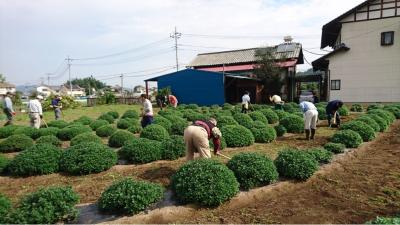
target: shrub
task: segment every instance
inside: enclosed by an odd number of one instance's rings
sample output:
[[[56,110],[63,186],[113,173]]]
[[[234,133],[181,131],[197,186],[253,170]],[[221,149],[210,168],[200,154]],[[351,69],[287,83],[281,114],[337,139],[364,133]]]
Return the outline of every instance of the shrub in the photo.
[[[349,110],[346,105],[344,105],[338,109],[339,115],[344,116],[348,116],[349,114]]]
[[[312,176],[318,168],[318,163],[316,159],[311,155],[306,152],[293,149],[285,149],[287,150],[280,151],[277,158],[275,160],[275,164],[280,175],[288,178],[292,178],[301,180],[305,180]]]
[[[376,109],[382,109],[384,106],[381,104],[370,104],[369,106],[368,104],[367,111],[368,111]]]
[[[106,125],[99,127],[96,131],[96,135],[100,137],[108,137],[110,136],[117,130],[114,126],[110,125]]]
[[[36,144],[50,144],[57,147],[61,147],[62,145],[62,143],[56,136],[52,135],[45,135],[47,136],[42,136],[36,140]]]
[[[334,134],[331,139],[331,142],[336,143],[340,143],[344,144],[347,148],[357,148],[363,141],[360,135],[356,132],[352,130],[341,130]]]
[[[11,217],[12,223],[19,224],[54,224],[60,222],[70,222],[75,220],[78,215],[78,210],[73,206],[79,202],[79,196],[73,191],[71,187],[50,187],[42,189],[30,194],[23,198],[18,207],[12,214]]]
[[[186,109],[191,109],[196,110],[200,107],[196,104],[188,104],[186,107]]]
[[[6,169],[10,161],[9,159],[2,155],[0,155],[0,174]]]
[[[307,153],[311,155],[320,163],[328,163],[332,160],[333,154],[333,153],[323,148],[315,148],[311,149],[308,149]]]
[[[115,111],[110,111],[106,113],[109,115],[111,115],[114,119],[118,119],[119,117],[119,113]]]
[[[318,119],[321,120],[326,120],[327,118],[326,112],[326,108],[324,107],[317,107],[318,115]]]
[[[366,224],[392,224],[396,225],[400,224],[400,216],[398,217],[393,218],[383,217],[379,217],[379,216],[374,220],[366,222]]]
[[[61,150],[55,146],[50,144],[40,144],[31,147],[23,151],[14,158],[11,162],[8,168],[12,175],[17,176],[25,176],[36,175],[49,174],[54,173],[58,171],[59,167],[58,163],[61,155]]]
[[[109,125],[109,122],[105,120],[96,120],[94,121],[89,125],[92,129],[93,130],[95,131],[100,127],[107,125]]]
[[[111,124],[114,123],[115,119],[113,116],[107,113],[103,114],[98,117],[98,120],[105,120],[109,123]]]
[[[0,193],[0,222],[1,224],[5,224],[9,222],[7,221],[6,220],[6,219],[10,210],[11,210],[11,201],[4,195]]]
[[[236,155],[228,162],[227,166],[234,172],[235,176],[240,184],[240,187],[246,190],[256,187],[264,185],[269,184],[277,180],[278,176],[278,173],[273,161],[264,155],[257,153],[241,153]]]
[[[55,127],[61,129],[69,125],[68,122],[67,122],[63,120],[52,120],[54,121],[50,121],[48,124],[49,127]]]
[[[380,127],[378,123],[375,120],[368,116],[364,115],[359,117],[355,120],[358,121],[364,122],[364,123],[369,125],[375,132],[379,132],[380,131]]]
[[[289,104],[291,103],[287,103],[283,105],[283,108],[285,112],[292,113],[297,111],[298,106],[297,105]]]
[[[171,134],[179,135],[183,135],[185,129],[188,125],[188,122],[186,120],[176,116],[171,116],[170,119],[172,125],[171,126]]]
[[[154,140],[150,140],[145,138],[135,138],[126,142],[123,146],[119,152],[120,157],[129,161],[129,162],[136,163],[146,163],[154,161],[162,159],[161,158],[161,153],[162,147],[160,142]]]
[[[153,124],[157,124],[161,126],[169,133],[171,133],[172,129],[172,125],[173,121],[172,122],[165,118],[161,116],[155,116],[154,119]]]
[[[118,147],[116,148],[123,146],[125,142],[134,138],[135,138],[132,133],[124,130],[119,130],[115,132],[110,136],[109,141],[108,143],[110,147]]]
[[[141,138],[145,138],[153,140],[161,141],[165,140],[169,138],[169,135],[166,129],[163,127],[159,125],[155,124],[151,124],[151,125],[145,127],[141,133],[140,136]]]
[[[126,130],[134,134],[137,134],[139,133],[144,129],[140,126],[142,125],[136,124],[135,124],[131,126]]]
[[[161,154],[161,158],[167,160],[174,160],[185,155],[185,145],[184,141],[183,136],[173,135],[169,139],[165,140],[161,143],[162,149]]]
[[[125,179],[115,182],[104,191],[101,196],[98,204],[100,209],[104,211],[110,211],[118,213],[129,214],[134,214],[139,212],[145,209],[152,204],[157,202],[163,198],[163,194],[164,188],[160,185],[143,181],[137,181],[130,178],[125,178]]]
[[[394,115],[393,114],[393,113],[387,111],[382,109],[373,109],[375,110],[371,110],[366,113],[371,114],[375,114],[383,118],[388,124],[389,125],[394,122],[395,118],[396,119]]]
[[[70,147],[62,153],[60,161],[60,170],[66,172],[70,174],[78,175],[103,172],[101,171],[107,170],[117,163],[117,154],[111,149],[105,145],[93,142],[89,142],[87,143],[83,143]]]
[[[255,139],[255,142],[260,143],[268,143],[276,139],[277,136],[274,128],[269,126],[267,126],[263,128],[252,128],[251,131],[252,132]]]
[[[287,132],[286,128],[282,125],[278,125],[274,127],[275,131],[276,131],[277,137],[281,137],[282,136]]]
[[[253,121],[249,115],[241,113],[238,113],[233,116],[235,120],[239,123],[239,125],[243,126],[249,129],[253,127]]]
[[[352,112],[362,112],[363,110],[363,109],[362,105],[358,104],[353,104],[350,109]]]
[[[343,124],[340,128],[342,130],[348,130],[346,129],[352,130],[358,133],[364,141],[370,141],[375,138],[375,133],[372,127],[371,127],[363,122],[354,120]]]
[[[249,115],[253,120],[254,121],[260,121],[266,124],[269,122],[262,112],[258,111],[254,111],[254,112],[249,113]]]
[[[126,118],[138,119],[139,117],[139,113],[137,111],[133,110],[127,110],[122,116],[121,118],[123,119]]]
[[[391,113],[395,116],[396,119],[400,119],[400,107],[398,107],[395,105],[386,105],[383,109]]]
[[[58,132],[61,129],[54,127],[50,127],[46,128],[40,128],[38,131],[38,137],[46,136],[51,135],[56,136]]]
[[[222,128],[223,126],[230,125],[238,125],[238,121],[237,123],[236,120],[231,116],[219,116],[217,120],[217,125]]]
[[[278,122],[279,121],[279,117],[276,112],[275,112],[271,109],[264,109],[260,110],[261,114],[262,112],[263,114],[267,119],[269,124],[273,124]]]
[[[234,106],[233,105],[228,103],[224,103],[222,106],[222,109],[226,110],[230,110],[233,109]]]
[[[239,125],[228,125],[221,128],[221,132],[223,136],[226,141],[228,147],[239,147],[248,146],[253,144],[255,140],[253,135],[250,130],[243,126]]]
[[[73,146],[83,143],[93,142],[102,144],[102,139],[95,134],[91,132],[87,132],[78,135],[71,139],[70,145]]]
[[[23,134],[15,134],[17,135],[12,135],[7,138],[0,143],[0,152],[12,152],[25,150],[27,148],[33,146],[33,139]]]
[[[279,117],[279,121],[286,117],[287,116],[291,114],[282,110],[273,110],[278,116]]]
[[[65,141],[70,140],[76,136],[83,133],[88,132],[92,131],[91,130],[90,128],[82,125],[72,125],[74,126],[69,126],[62,129],[57,133],[57,137],[62,140]]]
[[[5,126],[0,128],[0,139],[6,138],[12,135],[13,135],[14,131],[18,128],[19,128],[19,126],[11,125],[7,126]]]
[[[303,118],[293,115],[289,115],[285,117],[280,121],[280,124],[286,128],[287,132],[292,133],[302,133],[304,129],[304,123]]]
[[[19,127],[12,133],[15,135],[22,134],[32,138],[33,139],[35,139],[39,137],[39,129],[37,129],[32,127],[28,127],[22,126],[24,127]]]
[[[200,159],[191,161],[182,166],[172,177],[171,186],[179,201],[185,203],[194,203],[203,206],[217,206],[235,196],[239,190],[239,184],[236,179],[233,172],[227,168],[224,164],[208,159]]]
[[[92,123],[93,121],[94,120],[87,116],[81,116],[81,117],[74,121],[75,122],[76,122],[80,123],[84,125],[88,125]]]
[[[253,129],[256,128],[256,129],[268,127],[266,126],[268,125],[260,121],[254,121],[253,126],[252,130]]]
[[[336,154],[341,153],[343,153],[345,148],[347,147],[344,144],[340,143],[335,143],[329,142],[324,145],[324,148],[329,151]]]
[[[367,115],[366,116],[366,117],[370,117],[371,118],[379,125],[380,129],[380,130],[378,131],[383,132],[389,127],[389,123],[384,119],[378,115],[376,114],[369,114]]]
[[[119,120],[118,120],[117,124],[117,128],[122,129],[127,129],[131,126],[135,124],[138,124],[138,121],[131,119],[121,119]]]

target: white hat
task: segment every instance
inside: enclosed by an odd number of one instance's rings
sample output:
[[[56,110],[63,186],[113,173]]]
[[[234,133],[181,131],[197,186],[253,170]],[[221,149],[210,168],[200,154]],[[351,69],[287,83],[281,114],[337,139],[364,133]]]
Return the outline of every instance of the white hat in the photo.
[[[40,100],[43,100],[43,96],[39,95],[38,94],[36,98]]]

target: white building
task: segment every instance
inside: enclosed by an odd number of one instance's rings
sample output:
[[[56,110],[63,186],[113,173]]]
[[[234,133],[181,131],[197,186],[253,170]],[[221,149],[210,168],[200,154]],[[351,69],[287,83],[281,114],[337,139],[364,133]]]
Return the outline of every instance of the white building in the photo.
[[[46,97],[50,95],[50,94],[67,95],[71,95],[74,97],[78,97],[85,96],[85,89],[77,85],[72,85],[72,93],[69,85],[54,86],[42,85],[36,88],[37,92],[42,95]]]
[[[313,62],[313,68],[325,71],[328,77],[328,100],[340,99],[346,102],[400,102],[400,0],[370,0],[364,2],[326,24],[322,27],[321,48],[329,46],[333,48],[333,51]]]
[[[0,95],[4,95],[8,92],[15,93],[16,91],[16,86],[12,84],[5,82],[0,82]]]

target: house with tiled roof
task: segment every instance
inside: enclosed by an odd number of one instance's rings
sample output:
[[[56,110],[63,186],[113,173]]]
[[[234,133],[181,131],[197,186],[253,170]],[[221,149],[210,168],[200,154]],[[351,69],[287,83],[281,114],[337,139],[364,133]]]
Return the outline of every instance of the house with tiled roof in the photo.
[[[16,91],[16,86],[13,84],[11,84],[7,82],[0,82],[0,95],[4,95],[8,92],[15,93]]]

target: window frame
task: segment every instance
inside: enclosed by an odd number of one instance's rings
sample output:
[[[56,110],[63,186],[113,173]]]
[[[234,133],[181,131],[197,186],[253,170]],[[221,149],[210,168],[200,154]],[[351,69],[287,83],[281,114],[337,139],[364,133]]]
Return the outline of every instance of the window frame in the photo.
[[[381,32],[381,46],[389,46],[394,44],[394,31],[388,31],[384,32]],[[386,35],[390,35],[391,41],[390,39],[390,43],[385,43],[385,39]]]
[[[330,86],[330,90],[341,90],[341,80],[339,79],[334,79],[336,80],[331,80]]]

